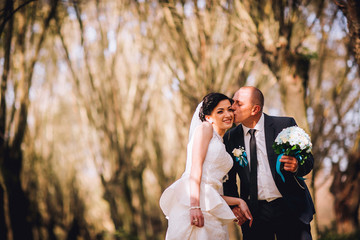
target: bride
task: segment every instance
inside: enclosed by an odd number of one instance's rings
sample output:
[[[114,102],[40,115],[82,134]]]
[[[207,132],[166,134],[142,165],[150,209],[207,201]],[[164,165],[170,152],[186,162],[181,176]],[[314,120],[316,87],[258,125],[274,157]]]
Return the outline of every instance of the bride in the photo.
[[[175,182],[164,191],[160,199],[160,207],[168,219],[168,227],[166,235],[166,240],[175,239],[213,239],[215,240],[228,239],[227,223],[231,221],[236,221],[236,217],[228,205],[237,206],[243,211],[248,219],[252,222],[252,216],[246,204],[242,199],[233,197],[223,196],[222,184],[226,179],[227,173],[231,169],[233,162],[232,158],[226,151],[222,138],[225,133],[233,124],[234,114],[231,106],[233,100],[220,93],[210,93],[204,97],[202,102],[198,106],[193,116],[189,133],[189,141],[187,149],[187,159],[185,171],[179,180]]]

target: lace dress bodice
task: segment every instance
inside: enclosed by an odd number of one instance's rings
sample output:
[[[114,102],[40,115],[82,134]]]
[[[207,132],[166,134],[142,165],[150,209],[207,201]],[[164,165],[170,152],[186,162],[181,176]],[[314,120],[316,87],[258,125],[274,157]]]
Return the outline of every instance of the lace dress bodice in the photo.
[[[204,184],[211,184],[222,196],[222,184],[225,177],[226,179],[227,174],[233,165],[233,161],[231,157],[227,152],[223,143],[221,136],[213,129],[213,136],[209,144],[205,160],[204,160],[202,172],[202,178],[201,182]],[[184,177],[190,174],[191,169],[192,157],[192,149],[194,138],[192,138],[188,144],[186,169],[183,175]]]

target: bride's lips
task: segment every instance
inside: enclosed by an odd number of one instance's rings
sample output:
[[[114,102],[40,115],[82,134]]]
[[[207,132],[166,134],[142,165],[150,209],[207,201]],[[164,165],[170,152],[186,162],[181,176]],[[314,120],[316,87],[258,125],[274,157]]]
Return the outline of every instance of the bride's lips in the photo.
[[[232,119],[227,119],[223,121],[226,123],[231,123],[232,121]]]

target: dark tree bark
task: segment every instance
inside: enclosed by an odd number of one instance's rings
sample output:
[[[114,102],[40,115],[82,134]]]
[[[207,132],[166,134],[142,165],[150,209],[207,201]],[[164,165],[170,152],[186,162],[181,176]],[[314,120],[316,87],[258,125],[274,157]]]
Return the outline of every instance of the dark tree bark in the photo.
[[[7,238],[8,229],[7,229],[5,217],[4,200],[5,196],[4,189],[2,186],[2,184],[0,184],[0,240],[6,240]]]
[[[7,191],[7,195],[9,210],[10,219],[13,236],[13,240],[22,239],[33,239],[31,224],[27,217],[29,213],[29,201],[23,190],[21,186],[21,182],[20,175],[22,167],[23,156],[21,151],[14,151],[9,148],[5,149],[5,156],[2,171],[3,176],[5,184]]]
[[[334,195],[335,203],[335,216],[337,231],[339,233],[353,233],[360,228],[358,216],[359,216],[360,196],[359,194],[360,190],[360,149],[356,150],[358,151],[350,154],[348,160],[348,166],[345,171],[341,171],[338,164],[334,165],[332,171],[334,179],[330,189],[332,194]]]
[[[22,187],[21,176],[23,161],[23,155],[21,147],[27,127],[27,122],[28,108],[30,103],[29,98],[29,90],[31,86],[35,64],[38,60],[39,54],[46,36],[51,20],[54,16],[58,2],[58,0],[52,0],[49,14],[44,18],[43,29],[36,44],[34,54],[29,61],[23,64],[23,77],[21,80],[23,84],[20,90],[21,94],[18,101],[20,105],[19,109],[12,106],[16,114],[16,120],[12,119],[8,125],[6,119],[7,104],[5,97],[7,89],[7,79],[11,61],[10,57],[11,41],[13,29],[12,24],[14,18],[13,9],[14,8],[13,1],[8,1],[8,8],[11,15],[9,20],[8,29],[6,36],[5,51],[5,59],[4,68],[1,85],[1,111],[0,115],[1,147],[0,163],[1,165],[1,172],[6,192],[7,203],[12,235],[14,240],[33,239],[32,226],[30,215],[29,203],[29,199]],[[25,38],[18,38],[17,46],[20,50],[21,54],[25,55]],[[26,32],[24,25],[19,30],[20,36]],[[14,129],[14,134],[9,137],[10,129]],[[19,14],[24,14],[25,8],[23,8]]]
[[[352,46],[355,57],[356,60],[359,67],[360,67],[360,1],[356,0],[335,0],[336,5],[337,4],[344,14],[347,20],[348,27],[351,46]]]
[[[80,31],[80,43],[84,50],[84,58],[86,77],[82,78],[76,70],[76,66],[71,60],[66,39],[61,31],[60,24],[57,30],[65,53],[65,58],[75,83],[75,90],[78,95],[78,99],[85,108],[90,123],[96,130],[103,142],[103,144],[108,146],[104,155],[113,159],[113,172],[110,177],[105,178],[101,170],[98,172],[105,191],[104,198],[109,203],[111,218],[117,232],[117,239],[128,239],[131,237],[146,239],[150,232],[151,226],[144,227],[144,222],[148,222],[148,216],[142,213],[142,208],[137,206],[135,199],[143,199],[144,194],[135,182],[137,182],[139,177],[142,178],[142,173],[145,166],[142,164],[134,163],[133,158],[136,146],[139,144],[138,138],[146,127],[147,121],[147,117],[150,102],[146,100],[146,93],[149,91],[146,83],[147,68],[144,68],[143,72],[139,73],[139,84],[136,84],[136,97],[131,110],[126,113],[132,115],[132,123],[128,122],[127,117],[123,116],[124,112],[121,108],[123,96],[118,92],[113,91],[112,86],[118,86],[117,77],[113,68],[108,72],[105,71],[108,67],[104,66],[104,70],[103,76],[98,76],[91,67],[91,62],[94,58],[85,35],[86,26],[87,22],[82,20],[82,5],[73,0],[73,4],[75,11]],[[97,88],[95,83],[100,78],[104,87],[109,86],[110,91],[103,91]],[[99,32],[102,40],[106,41],[106,35],[100,27]],[[125,81],[132,81],[128,76],[120,76]],[[151,63],[152,58],[150,54],[146,62]],[[84,93],[82,89],[88,87],[89,92]],[[143,205],[147,205],[146,201],[139,201]],[[114,64],[118,55],[114,55]],[[106,50],[106,45],[99,45]],[[99,61],[98,64],[102,65],[104,61]],[[143,103],[142,109],[137,107]],[[126,141],[124,141],[122,136],[126,136]],[[105,59],[103,55],[98,59]],[[76,226],[74,221],[74,232]],[[90,93],[90,97],[86,95]]]
[[[85,201],[80,197],[79,192],[76,185],[74,184],[73,183],[72,190],[72,204],[73,208],[72,210],[74,213],[74,217],[71,224],[70,230],[68,231],[66,239],[69,240],[76,240],[80,238],[83,239],[91,239],[89,231],[89,227],[86,222],[85,215]]]
[[[7,84],[9,71],[10,67],[11,49],[11,42],[13,34],[13,18],[10,18],[6,27],[5,27],[5,23],[1,25],[3,30],[5,28],[6,33],[5,37],[2,43],[4,47],[5,52],[4,59],[4,65],[3,72],[1,80],[1,90],[0,97],[1,95],[0,104],[0,170],[2,173],[5,169],[4,162],[5,164],[5,153],[7,148],[6,125],[6,99],[5,94],[7,90]],[[2,182],[4,179],[4,175],[2,180],[0,177],[0,239],[7,239],[8,231],[8,227],[6,223],[6,213],[5,208],[7,208],[5,199],[7,196],[5,192],[5,186],[6,184]],[[13,1],[7,0],[5,4],[4,21],[7,16],[7,14],[13,12]],[[1,37],[1,31],[0,34]]]
[[[333,173],[334,179],[331,188],[331,192],[334,196],[335,202],[335,211],[337,231],[341,233],[352,233],[360,229],[359,220],[359,213],[360,197],[359,193],[360,189],[360,150],[359,146],[360,142],[360,135],[359,133],[354,147],[350,152],[348,156],[348,165],[346,171],[340,171],[338,163],[333,166]],[[348,35],[350,39],[350,45],[359,69],[360,69],[360,1],[356,0],[335,0],[336,3],[346,17],[349,34]]]
[[[24,7],[28,4],[37,0],[29,0],[24,2],[14,10],[13,6],[14,2],[13,0],[6,0],[4,10],[3,8],[4,12],[3,15],[0,15],[1,22],[0,23],[0,38],[8,21],[12,20],[14,14],[19,10]]]
[[[281,1],[277,0],[267,1],[261,0],[253,4],[248,3],[248,11],[256,27],[257,42],[256,46],[261,56],[262,61],[271,71],[278,81],[280,88],[281,98],[284,108],[286,114],[295,118],[299,126],[308,131],[308,126],[306,110],[306,92],[308,88],[309,74],[311,55],[303,53],[301,49],[303,41],[298,39],[299,35],[294,34],[296,22],[295,19],[299,19],[302,13],[300,9],[301,1]],[[270,45],[266,43],[266,36],[263,31],[264,25],[267,19],[275,20],[279,27],[273,40],[274,44]],[[323,10],[323,1],[319,1],[315,6],[317,16],[321,15]],[[265,10],[270,7],[272,8],[273,16]],[[305,38],[306,34],[302,37]]]

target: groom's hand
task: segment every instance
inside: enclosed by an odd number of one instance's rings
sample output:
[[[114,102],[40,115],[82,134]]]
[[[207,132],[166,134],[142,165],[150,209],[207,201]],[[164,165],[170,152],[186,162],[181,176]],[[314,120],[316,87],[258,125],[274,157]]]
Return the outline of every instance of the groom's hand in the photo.
[[[284,170],[287,171],[294,173],[298,170],[298,162],[296,158],[295,157],[283,155],[280,160],[280,162],[284,163]]]

